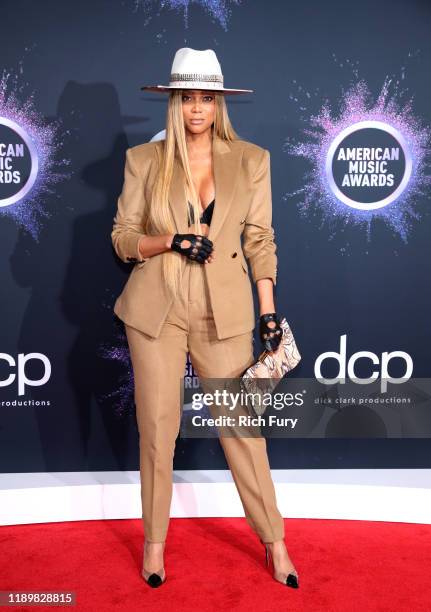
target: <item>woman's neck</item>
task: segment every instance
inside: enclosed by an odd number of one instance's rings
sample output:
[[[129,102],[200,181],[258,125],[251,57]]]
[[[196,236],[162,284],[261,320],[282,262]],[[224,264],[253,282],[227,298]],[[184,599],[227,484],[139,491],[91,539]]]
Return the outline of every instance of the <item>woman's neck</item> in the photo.
[[[196,134],[186,133],[186,140],[188,155],[190,160],[197,158],[204,158],[211,154],[212,150],[212,136],[211,130],[206,131],[201,134]]]

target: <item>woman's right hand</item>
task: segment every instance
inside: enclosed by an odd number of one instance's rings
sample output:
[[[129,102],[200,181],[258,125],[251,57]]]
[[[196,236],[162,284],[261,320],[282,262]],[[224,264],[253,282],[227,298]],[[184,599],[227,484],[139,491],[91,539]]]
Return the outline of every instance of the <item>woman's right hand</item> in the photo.
[[[213,259],[212,255],[214,247],[212,241],[205,236],[193,234],[174,234],[171,245],[171,249],[185,256],[191,260],[200,263],[204,263],[209,262]]]

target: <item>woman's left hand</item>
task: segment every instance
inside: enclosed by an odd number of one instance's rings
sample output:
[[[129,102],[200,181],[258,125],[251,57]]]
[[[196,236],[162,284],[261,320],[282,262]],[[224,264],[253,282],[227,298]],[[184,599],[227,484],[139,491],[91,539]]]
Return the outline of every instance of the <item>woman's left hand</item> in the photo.
[[[266,350],[271,352],[277,349],[282,339],[282,330],[277,313],[267,313],[260,316],[260,325],[259,330],[260,334],[260,338]]]

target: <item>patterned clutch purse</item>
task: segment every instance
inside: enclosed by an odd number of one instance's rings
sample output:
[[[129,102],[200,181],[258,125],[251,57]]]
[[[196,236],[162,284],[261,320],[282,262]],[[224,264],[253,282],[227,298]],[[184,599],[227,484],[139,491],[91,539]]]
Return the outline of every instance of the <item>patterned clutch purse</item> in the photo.
[[[292,331],[284,316],[279,323],[283,333],[282,339],[277,349],[273,352],[263,351],[255,363],[247,368],[240,380],[241,387],[245,393],[256,393],[262,396],[273,391],[284,376],[298,364],[301,359]],[[253,410],[258,417],[265,412],[266,406],[260,402],[260,405],[253,405]]]

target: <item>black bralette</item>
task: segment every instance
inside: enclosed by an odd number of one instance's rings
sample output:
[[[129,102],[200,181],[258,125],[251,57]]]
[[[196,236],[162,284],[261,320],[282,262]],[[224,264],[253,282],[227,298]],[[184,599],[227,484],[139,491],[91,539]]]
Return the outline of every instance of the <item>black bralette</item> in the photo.
[[[215,197],[212,202],[207,206],[201,215],[200,220],[200,222],[209,225],[211,224],[215,202]],[[192,206],[190,202],[188,202],[189,204],[190,219],[191,218],[190,224],[194,224],[194,215]]]

